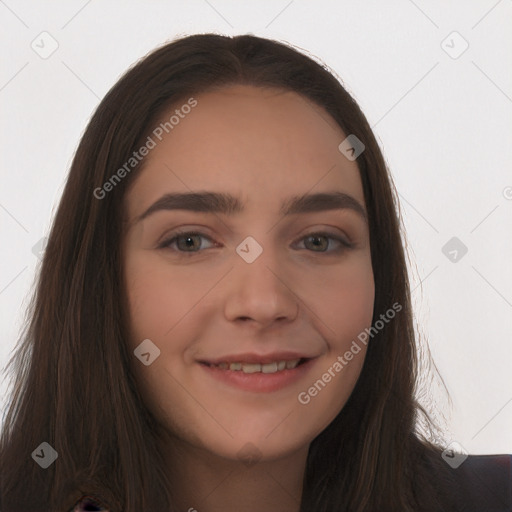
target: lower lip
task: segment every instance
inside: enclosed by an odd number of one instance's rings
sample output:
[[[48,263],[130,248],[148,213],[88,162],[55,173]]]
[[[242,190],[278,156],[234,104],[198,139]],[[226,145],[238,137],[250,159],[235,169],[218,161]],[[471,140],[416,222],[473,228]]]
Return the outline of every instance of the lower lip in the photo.
[[[261,372],[247,374],[242,371],[238,371],[224,370],[204,364],[200,363],[200,366],[210,375],[214,378],[224,383],[242,390],[263,393],[277,391],[295,383],[305,376],[309,371],[314,363],[314,359],[310,359],[293,369],[287,369],[273,373],[266,374]]]

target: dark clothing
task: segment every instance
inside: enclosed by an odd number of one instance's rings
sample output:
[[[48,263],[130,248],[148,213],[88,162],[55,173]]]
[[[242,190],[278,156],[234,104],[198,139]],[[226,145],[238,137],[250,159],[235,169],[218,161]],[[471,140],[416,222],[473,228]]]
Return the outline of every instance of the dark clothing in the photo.
[[[443,512],[512,512],[512,455],[471,455],[458,467],[450,470],[450,476],[454,478],[448,482],[443,477],[442,481],[436,482],[436,488],[441,489],[453,500],[453,505],[447,505]],[[88,512],[96,511],[109,512],[107,508],[103,508],[100,503],[86,496],[70,512]]]
[[[460,486],[456,485],[457,489],[453,489],[453,494],[456,499],[455,502],[461,512],[512,512],[512,455],[470,455],[457,469],[452,469]]]

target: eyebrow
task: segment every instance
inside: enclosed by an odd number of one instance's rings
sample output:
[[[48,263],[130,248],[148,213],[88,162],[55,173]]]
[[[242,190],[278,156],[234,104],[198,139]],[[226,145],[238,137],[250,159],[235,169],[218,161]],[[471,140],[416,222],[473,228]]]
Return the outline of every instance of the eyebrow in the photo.
[[[196,212],[218,213],[230,216],[244,212],[244,205],[239,198],[228,193],[206,192],[193,192],[189,193],[169,193],[162,196],[143,213],[135,219],[134,224],[139,222],[158,211],[167,210],[184,210]],[[283,216],[333,210],[340,210],[349,209],[355,212],[367,223],[367,214],[360,202],[348,194],[339,192],[307,194],[296,196],[292,196],[282,203],[279,214]]]

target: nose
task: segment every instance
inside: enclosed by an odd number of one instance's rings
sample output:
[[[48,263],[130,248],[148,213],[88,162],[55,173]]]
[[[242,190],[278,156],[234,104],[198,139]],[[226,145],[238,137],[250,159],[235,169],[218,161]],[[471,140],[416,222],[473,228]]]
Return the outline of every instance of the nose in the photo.
[[[292,322],[297,317],[299,309],[299,300],[293,289],[293,283],[288,282],[287,276],[284,268],[268,248],[252,263],[247,263],[241,259],[235,261],[235,267],[230,274],[229,284],[225,290],[225,318],[232,322],[250,322],[256,324],[260,327],[268,327],[275,323],[283,323]]]

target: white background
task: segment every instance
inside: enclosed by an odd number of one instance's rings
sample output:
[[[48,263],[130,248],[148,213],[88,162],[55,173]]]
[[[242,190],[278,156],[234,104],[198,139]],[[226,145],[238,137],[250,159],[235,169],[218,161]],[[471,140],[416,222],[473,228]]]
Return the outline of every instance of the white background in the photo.
[[[0,370],[14,347],[39,261],[31,249],[47,234],[75,148],[88,120],[101,98],[131,64],[164,42],[192,33],[253,34],[292,43],[325,62],[338,74],[359,103],[376,134],[391,169],[399,194],[408,238],[416,318],[454,403],[449,410],[445,395],[435,393],[441,412],[448,415],[447,434],[471,453],[512,453],[512,244],[511,240],[512,200],[512,0],[451,1],[401,0],[386,1],[251,1],[197,0],[188,2],[166,1],[56,1],[49,3],[7,0],[0,2],[2,62],[0,84],[2,159],[0,201],[1,270],[0,279]],[[441,250],[454,235],[468,247],[468,252],[454,264]],[[46,30],[58,44],[57,51],[43,60],[30,45],[50,47],[50,38],[39,35]],[[5,376],[0,391],[4,400],[8,382]],[[459,57],[466,40],[469,47]]]

